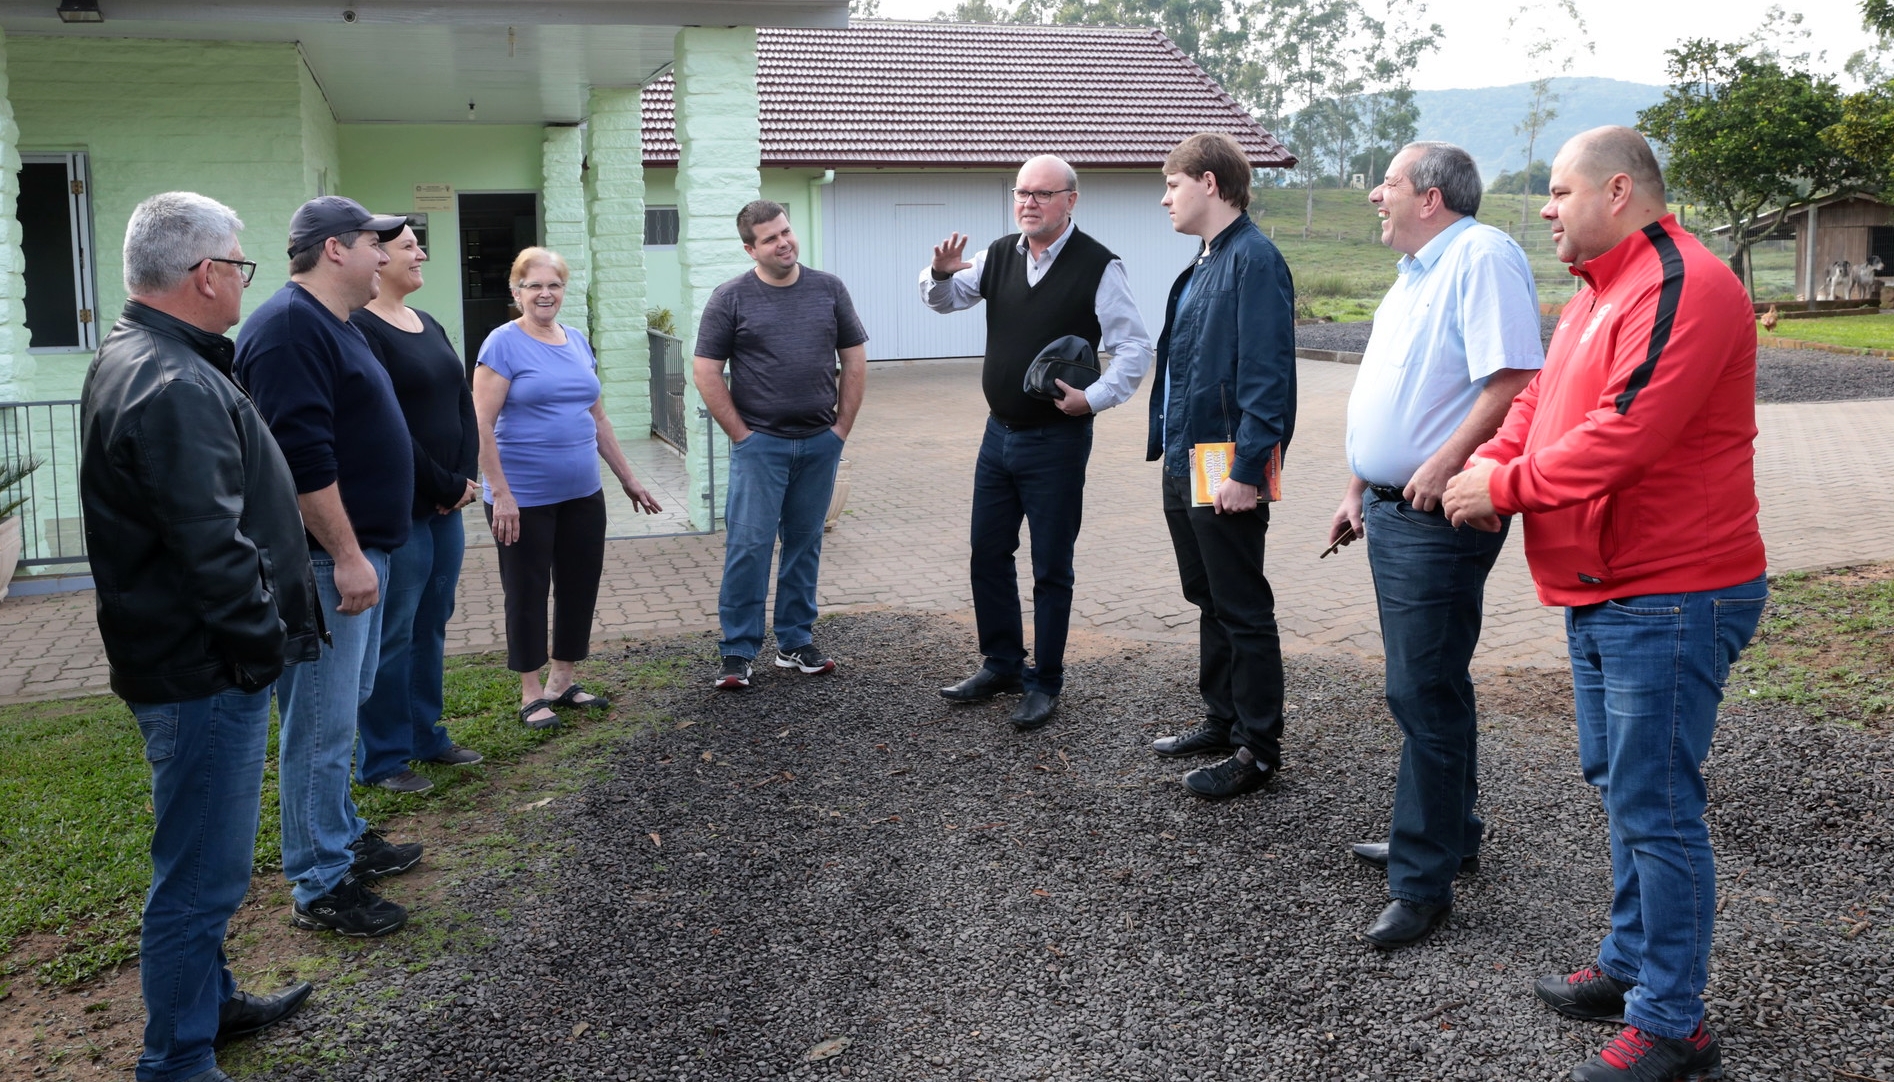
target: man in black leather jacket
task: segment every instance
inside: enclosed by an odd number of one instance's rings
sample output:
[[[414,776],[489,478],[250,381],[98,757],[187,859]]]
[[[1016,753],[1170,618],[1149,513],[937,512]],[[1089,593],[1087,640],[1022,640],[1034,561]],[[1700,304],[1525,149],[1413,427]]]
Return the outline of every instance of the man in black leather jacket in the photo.
[[[291,472],[262,418],[230,375],[235,346],[222,334],[239,321],[242,294],[256,266],[243,260],[235,212],[201,195],[174,191],[149,198],[132,213],[125,244],[126,309],[95,355],[83,389],[81,490],[101,635],[110,664],[112,689],[130,706],[144,737],[154,790],[153,884],[144,909],[140,969],[148,1022],[135,1076],[142,1082],[219,1082],[214,1049],[289,1016],[310,993],[306,981],[265,997],[238,992],[221,950],[226,927],[247,891],[258,824],[271,688],[286,665],[314,658],[324,629]]]

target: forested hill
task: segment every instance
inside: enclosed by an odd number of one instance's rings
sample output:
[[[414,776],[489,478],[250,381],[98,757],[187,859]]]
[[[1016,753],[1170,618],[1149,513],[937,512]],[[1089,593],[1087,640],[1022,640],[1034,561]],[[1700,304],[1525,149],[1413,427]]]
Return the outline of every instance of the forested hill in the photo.
[[[1417,132],[1420,139],[1444,140],[1464,147],[1477,159],[1483,180],[1489,184],[1504,170],[1518,171],[1525,163],[1525,138],[1513,131],[1531,106],[1531,84],[1523,83],[1510,86],[1418,92],[1414,95],[1420,114]],[[1561,98],[1554,107],[1559,114],[1540,135],[1534,156],[1550,161],[1560,144],[1574,133],[1605,124],[1635,125],[1637,112],[1661,99],[1665,87],[1601,78],[1562,78],[1553,80],[1552,89]]]

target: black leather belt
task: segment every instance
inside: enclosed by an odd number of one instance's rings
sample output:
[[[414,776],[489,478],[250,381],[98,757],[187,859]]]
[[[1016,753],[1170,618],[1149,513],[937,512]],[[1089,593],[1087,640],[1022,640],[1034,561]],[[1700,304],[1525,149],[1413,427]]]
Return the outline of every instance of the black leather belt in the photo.
[[[1379,499],[1395,502],[1405,501],[1404,488],[1370,484],[1368,487]]]

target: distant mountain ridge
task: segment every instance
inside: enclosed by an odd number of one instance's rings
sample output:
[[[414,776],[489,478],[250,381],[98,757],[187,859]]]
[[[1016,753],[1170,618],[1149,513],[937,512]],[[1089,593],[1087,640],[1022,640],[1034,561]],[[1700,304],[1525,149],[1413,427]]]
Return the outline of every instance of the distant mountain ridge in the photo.
[[[1513,130],[1527,112],[1531,102],[1531,84],[1521,83],[1510,86],[1415,92],[1415,102],[1419,109],[1418,138],[1451,142],[1466,148],[1478,163],[1483,181],[1489,185],[1504,171],[1517,171],[1525,165],[1526,139]],[[1590,128],[1608,124],[1635,125],[1638,111],[1659,101],[1667,88],[1612,79],[1586,77],[1553,79],[1552,90],[1561,97],[1555,107],[1559,115],[1540,134],[1533,156],[1549,161],[1566,138]]]

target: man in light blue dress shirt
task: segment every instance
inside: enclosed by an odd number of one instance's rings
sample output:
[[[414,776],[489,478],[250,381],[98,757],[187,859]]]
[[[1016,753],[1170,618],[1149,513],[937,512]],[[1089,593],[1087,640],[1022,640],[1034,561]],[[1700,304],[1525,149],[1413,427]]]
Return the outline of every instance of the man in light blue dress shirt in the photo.
[[[1441,494],[1472,452],[1496,431],[1513,399],[1544,363],[1533,277],[1524,252],[1507,234],[1473,220],[1482,194],[1477,168],[1466,151],[1446,143],[1419,142],[1402,149],[1370,196],[1382,220],[1382,242],[1402,254],[1397,280],[1379,307],[1348,408],[1347,452],[1354,476],[1331,524],[1330,544],[1366,536],[1384,643],[1386,699],[1404,738],[1388,841],[1357,843],[1355,855],[1388,868],[1391,902],[1361,937],[1375,948],[1391,949],[1417,942],[1447,918],[1456,874],[1477,869],[1483,825],[1473,808],[1477,797],[1477,725],[1470,665],[1481,625],[1484,583],[1507,534],[1451,525],[1441,510]]]

